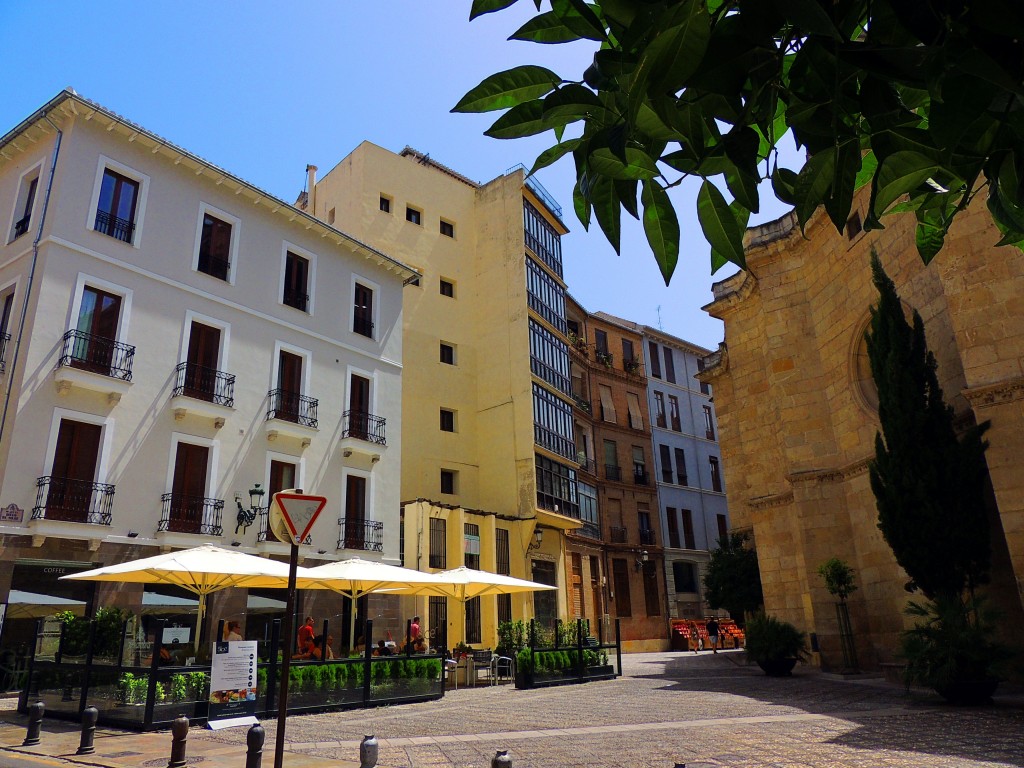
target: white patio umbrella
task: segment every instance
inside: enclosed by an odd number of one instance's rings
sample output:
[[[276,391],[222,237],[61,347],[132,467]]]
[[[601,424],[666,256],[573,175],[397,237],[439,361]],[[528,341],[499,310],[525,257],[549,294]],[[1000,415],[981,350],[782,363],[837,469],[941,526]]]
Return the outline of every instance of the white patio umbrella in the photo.
[[[393,594],[444,596],[454,598],[463,604],[462,616],[463,630],[463,640],[465,633],[465,603],[471,599],[484,596],[548,590],[555,590],[557,587],[517,578],[510,576],[462,567],[431,574],[437,581],[433,583],[424,583],[386,591]]]
[[[350,598],[351,608],[349,648],[354,648],[355,631],[356,599],[370,593],[429,586],[440,584],[439,575],[357,558],[352,558],[306,569],[302,583],[303,588],[326,588]]]
[[[194,646],[198,650],[200,629],[204,618],[206,595],[231,587],[287,588],[288,563],[207,544],[192,548],[104,567],[60,577],[71,580],[106,581],[133,583],[168,584],[183,588],[198,595],[197,631]],[[297,571],[299,580],[305,576],[306,569],[299,567]]]

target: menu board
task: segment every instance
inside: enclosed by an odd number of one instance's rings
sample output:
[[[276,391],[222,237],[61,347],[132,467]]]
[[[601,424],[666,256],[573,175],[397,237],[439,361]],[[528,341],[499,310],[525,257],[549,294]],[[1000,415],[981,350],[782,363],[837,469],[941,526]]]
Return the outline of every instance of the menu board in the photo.
[[[208,721],[238,718],[254,717],[256,710],[257,688],[257,641],[231,641],[214,643],[212,658],[209,710]]]

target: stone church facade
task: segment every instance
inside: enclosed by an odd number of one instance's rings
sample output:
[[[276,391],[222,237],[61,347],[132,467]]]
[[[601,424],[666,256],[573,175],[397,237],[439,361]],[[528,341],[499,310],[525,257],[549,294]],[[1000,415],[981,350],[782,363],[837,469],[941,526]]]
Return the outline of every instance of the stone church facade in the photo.
[[[734,529],[750,531],[757,549],[767,611],[815,635],[823,668],[838,668],[842,661],[834,599],[827,592],[816,568],[831,556],[840,557],[855,568],[858,588],[849,601],[860,666],[869,669],[893,660],[905,622],[906,579],[877,527],[877,512],[867,473],[878,423],[875,392],[863,339],[877,294],[871,282],[870,253],[876,250],[906,306],[917,310],[924,320],[928,345],[937,357],[939,380],[962,425],[990,420],[988,462],[992,493],[988,499],[993,535],[993,580],[989,589],[1008,626],[1020,626],[1024,585],[1024,379],[1024,255],[1012,247],[994,247],[1000,236],[981,200],[958,218],[941,253],[926,267],[916,253],[913,215],[887,216],[884,230],[864,232],[860,225],[868,204],[866,195],[858,198],[844,234],[839,234],[821,210],[802,233],[793,213],[747,231],[746,269],[714,285],[714,301],[704,309],[725,323],[725,340],[699,378],[714,385],[723,462],[730,468],[728,504]]]

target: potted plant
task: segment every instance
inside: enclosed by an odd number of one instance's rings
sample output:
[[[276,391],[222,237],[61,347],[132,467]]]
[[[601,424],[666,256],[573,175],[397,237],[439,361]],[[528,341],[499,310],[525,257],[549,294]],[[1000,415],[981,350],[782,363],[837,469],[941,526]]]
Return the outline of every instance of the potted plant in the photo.
[[[854,569],[838,558],[833,557],[820,565],[816,572],[824,580],[826,589],[837,601],[835,606],[843,659],[844,669],[850,671],[859,671],[859,666],[847,602],[848,596],[857,589],[854,579]]]
[[[980,597],[964,600],[957,596],[937,596],[934,601],[924,603],[911,601],[905,612],[919,620],[913,628],[904,632],[901,638],[901,656],[908,663],[903,677],[907,685],[916,684],[932,688],[949,702],[959,705],[976,705],[989,702],[998,685],[1001,667],[1011,655],[1007,648],[991,639],[994,616]]]
[[[533,688],[533,654],[531,648],[525,646],[515,655],[515,687],[519,689]]]
[[[760,612],[746,623],[746,652],[749,659],[757,663],[768,676],[789,676],[797,662],[807,658],[805,634],[789,623]]]

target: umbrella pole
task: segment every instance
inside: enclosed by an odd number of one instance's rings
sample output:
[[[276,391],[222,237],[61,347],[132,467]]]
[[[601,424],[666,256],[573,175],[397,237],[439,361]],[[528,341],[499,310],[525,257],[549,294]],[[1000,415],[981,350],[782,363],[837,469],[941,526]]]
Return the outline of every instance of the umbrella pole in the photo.
[[[196,632],[194,640],[194,652],[197,657],[199,654],[200,636],[205,616],[206,606],[206,594],[201,592],[198,595],[197,621],[196,628]]]
[[[349,643],[349,654],[351,655],[354,649],[356,615],[357,613],[356,598],[353,593],[349,593],[350,605],[350,620]]]

